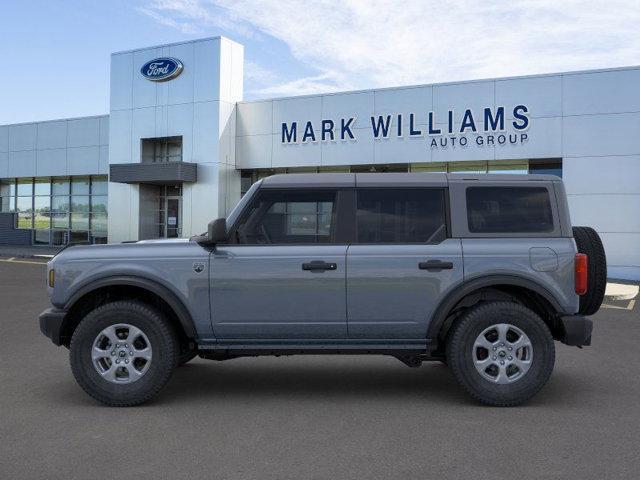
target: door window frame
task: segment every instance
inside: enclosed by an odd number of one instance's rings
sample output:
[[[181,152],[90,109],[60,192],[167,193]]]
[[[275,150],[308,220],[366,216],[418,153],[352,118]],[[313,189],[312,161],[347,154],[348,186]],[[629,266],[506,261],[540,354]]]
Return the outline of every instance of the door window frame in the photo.
[[[322,246],[345,245],[350,244],[355,236],[355,189],[351,188],[303,188],[299,189],[275,188],[261,188],[242,210],[234,223],[228,230],[228,241],[221,245],[248,246]],[[333,241],[325,243],[298,242],[294,243],[239,243],[237,233],[240,223],[244,220],[245,216],[265,194],[276,193],[303,193],[320,192],[335,192],[335,199],[332,214],[332,224],[335,220]]]
[[[437,245],[452,237],[450,202],[450,193],[448,187],[440,186],[417,187],[413,186],[386,187],[383,189],[396,190],[438,190],[442,192],[445,223],[445,236],[440,242],[399,242],[377,243],[358,243],[357,238],[357,192],[364,190],[380,190],[380,187],[313,188],[290,189],[284,188],[260,188],[237,216],[235,222],[228,229],[229,237],[228,241],[219,245],[250,246],[310,246],[351,245]],[[336,231],[333,242],[325,243],[271,243],[267,244],[249,243],[238,243],[237,238],[237,229],[246,214],[255,204],[265,192],[293,192],[336,191],[335,212]]]
[[[452,237],[451,230],[450,200],[448,187],[433,186],[423,187],[413,186],[383,187],[385,188],[375,187],[357,187],[353,190],[356,192],[353,208],[354,209],[353,238],[351,244],[356,245],[383,246],[381,245],[437,245]],[[443,196],[443,203],[445,226],[445,234],[442,240],[435,242],[382,242],[378,243],[364,242],[359,242],[357,236],[357,192],[367,190],[440,190]]]

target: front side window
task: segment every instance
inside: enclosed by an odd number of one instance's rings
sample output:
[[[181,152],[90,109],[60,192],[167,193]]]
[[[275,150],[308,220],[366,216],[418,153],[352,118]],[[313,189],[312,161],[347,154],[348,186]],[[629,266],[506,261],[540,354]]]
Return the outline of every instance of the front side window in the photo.
[[[548,188],[540,187],[471,187],[466,190],[467,217],[469,231],[473,233],[537,233],[550,232],[554,230],[554,225]]]
[[[332,190],[304,191],[276,191],[262,190],[242,215],[234,232],[234,241],[241,244],[304,244],[333,243],[335,238],[336,208],[336,191]]]
[[[362,189],[357,192],[357,243],[438,243],[446,238],[446,226],[444,189]]]

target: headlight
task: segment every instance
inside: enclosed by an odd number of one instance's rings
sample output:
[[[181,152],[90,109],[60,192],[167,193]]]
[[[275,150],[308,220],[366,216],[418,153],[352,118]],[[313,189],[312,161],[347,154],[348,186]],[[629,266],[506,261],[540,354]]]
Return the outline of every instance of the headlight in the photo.
[[[55,271],[54,269],[50,269],[48,273],[48,286],[52,288],[54,287],[55,281]]]

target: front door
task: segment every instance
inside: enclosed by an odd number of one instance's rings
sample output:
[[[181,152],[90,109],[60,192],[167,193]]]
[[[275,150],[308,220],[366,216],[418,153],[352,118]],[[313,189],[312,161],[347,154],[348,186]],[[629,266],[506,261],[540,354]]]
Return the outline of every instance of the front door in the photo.
[[[347,261],[348,323],[348,337],[354,339],[376,338],[413,340],[426,338],[428,322],[444,293],[463,278],[461,239],[448,238],[446,215],[445,189],[439,188],[366,189],[357,190],[356,241],[348,249]]]
[[[166,197],[165,203],[166,220],[164,229],[166,238],[179,238],[181,235],[181,197]]]
[[[347,243],[343,242],[338,231],[338,204],[342,195],[338,190],[299,190],[295,191],[263,189],[257,193],[230,231],[230,244],[217,246],[211,258],[211,308],[214,333],[218,339],[279,339],[283,340],[346,339],[346,259]]]

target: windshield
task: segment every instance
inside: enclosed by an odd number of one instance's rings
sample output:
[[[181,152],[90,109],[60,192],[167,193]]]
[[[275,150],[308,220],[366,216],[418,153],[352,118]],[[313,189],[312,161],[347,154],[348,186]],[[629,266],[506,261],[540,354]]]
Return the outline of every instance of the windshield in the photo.
[[[253,184],[241,199],[234,209],[230,213],[227,218],[227,229],[233,226],[238,217],[261,184],[263,180],[259,180]]]

